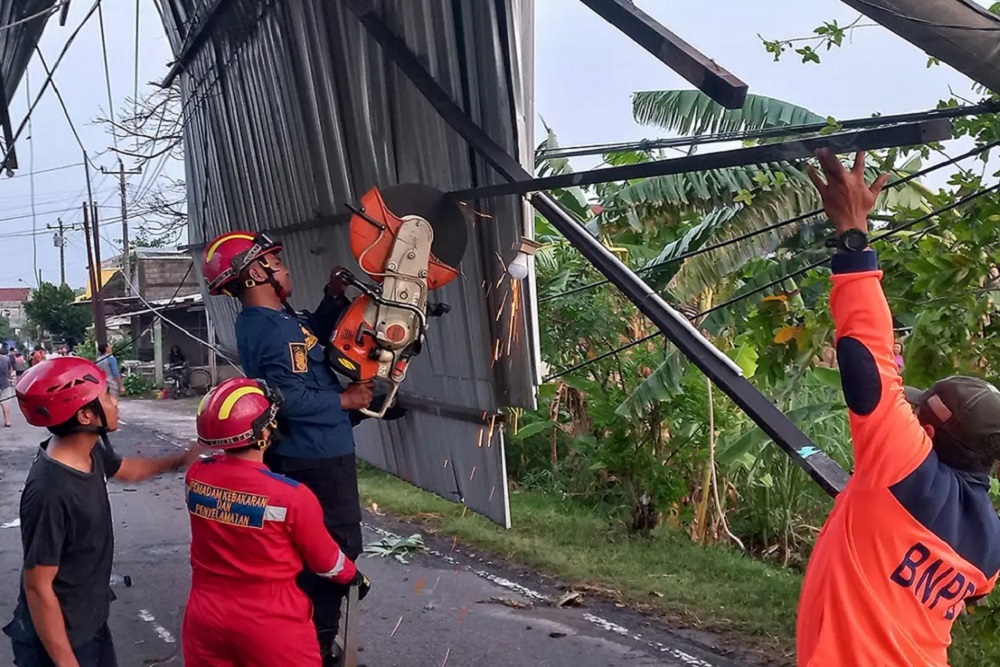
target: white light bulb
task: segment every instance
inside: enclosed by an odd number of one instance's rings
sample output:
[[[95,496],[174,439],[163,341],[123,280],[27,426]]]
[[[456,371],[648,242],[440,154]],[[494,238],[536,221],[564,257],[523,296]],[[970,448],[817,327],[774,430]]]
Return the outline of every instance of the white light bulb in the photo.
[[[508,274],[513,278],[517,280],[522,280],[528,276],[529,271],[527,254],[519,252],[513,261],[508,265],[507,270]]]

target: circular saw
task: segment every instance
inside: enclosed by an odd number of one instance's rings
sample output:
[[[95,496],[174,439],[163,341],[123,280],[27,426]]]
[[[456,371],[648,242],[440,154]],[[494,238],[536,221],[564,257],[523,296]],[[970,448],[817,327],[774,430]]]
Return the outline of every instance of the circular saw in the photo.
[[[362,292],[342,314],[326,349],[327,361],[334,370],[353,382],[377,382],[388,386],[388,392],[379,410],[361,410],[367,417],[382,418],[393,403],[400,384],[405,378],[410,360],[422,350],[429,318],[442,316],[451,310],[447,303],[429,303],[428,293],[447,284],[460,275],[458,268],[468,240],[468,220],[464,212],[442,192],[430,187],[416,184],[404,184],[383,189],[372,188],[361,199],[359,207],[348,206],[352,212],[349,230],[352,253],[371,282],[361,281],[347,271],[341,272],[340,278]]]

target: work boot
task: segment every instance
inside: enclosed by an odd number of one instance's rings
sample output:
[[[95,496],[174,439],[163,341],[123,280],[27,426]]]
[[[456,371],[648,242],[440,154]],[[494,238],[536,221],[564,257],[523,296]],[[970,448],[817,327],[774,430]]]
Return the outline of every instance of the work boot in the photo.
[[[320,653],[322,661],[322,667],[340,667],[343,656],[343,650],[339,642],[335,631],[325,631],[318,633],[318,637],[320,646]]]

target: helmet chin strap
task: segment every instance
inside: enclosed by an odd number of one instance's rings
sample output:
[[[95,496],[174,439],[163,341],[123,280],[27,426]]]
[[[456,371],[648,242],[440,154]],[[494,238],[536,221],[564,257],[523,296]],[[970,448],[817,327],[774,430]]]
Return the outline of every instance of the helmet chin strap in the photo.
[[[297,317],[297,313],[291,306],[286,299],[286,295],[282,287],[275,277],[276,273],[267,261],[265,256],[257,260],[267,277],[264,281],[258,281],[250,278],[244,282],[244,287],[250,287],[261,286],[264,284],[270,285],[273,290],[280,301],[284,310],[292,316]]]

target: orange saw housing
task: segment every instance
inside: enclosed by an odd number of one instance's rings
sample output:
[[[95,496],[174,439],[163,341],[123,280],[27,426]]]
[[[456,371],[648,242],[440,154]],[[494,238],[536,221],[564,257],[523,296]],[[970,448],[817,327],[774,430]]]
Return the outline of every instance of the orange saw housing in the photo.
[[[350,222],[350,235],[352,252],[359,263],[362,270],[378,282],[382,282],[381,274],[385,271],[388,255],[396,238],[401,220],[389,210],[378,188],[372,188],[361,199],[361,209],[373,220],[385,226],[385,230],[380,230],[369,221],[358,215],[352,215]],[[428,289],[436,289],[452,281],[460,274],[458,270],[438,260],[432,253],[428,270],[427,283]]]
[[[434,247],[439,243],[451,257],[458,259],[464,250],[466,235],[465,215],[454,205],[447,202],[443,194],[426,186],[404,185],[385,189],[385,198],[378,188],[372,188],[361,198],[359,210],[351,217],[349,229],[352,252],[363,271],[380,284],[395,273],[387,266],[405,216],[418,216],[430,224],[434,237]],[[404,378],[409,359],[418,353],[423,339],[422,325],[419,332],[397,324],[391,324],[382,332],[383,340],[379,341],[376,335],[377,320],[382,320],[387,310],[401,307],[390,302],[378,303],[371,295],[363,294],[355,299],[342,315],[329,342],[327,358],[333,369],[355,383],[378,379],[397,384]],[[426,292],[444,286],[460,275],[459,270],[442,261],[430,252],[426,272],[424,298],[415,306],[426,314]],[[391,363],[386,362],[386,349],[392,349]],[[396,211],[390,210],[387,197]]]

